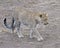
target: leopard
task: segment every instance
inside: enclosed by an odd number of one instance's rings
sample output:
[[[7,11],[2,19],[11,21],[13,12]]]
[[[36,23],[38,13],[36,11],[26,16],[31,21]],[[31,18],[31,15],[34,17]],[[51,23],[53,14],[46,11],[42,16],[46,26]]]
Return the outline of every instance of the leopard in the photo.
[[[42,25],[47,25],[48,23],[48,14],[44,12],[38,12],[30,11],[26,9],[21,8],[21,7],[18,6],[14,8],[14,12],[15,10],[18,15],[17,14],[16,18],[12,17],[12,21],[11,26],[8,26],[6,21],[7,21],[6,17],[4,20],[4,25],[8,28],[12,30],[12,32],[16,32],[19,38],[24,37],[24,35],[23,35],[21,30],[25,27],[21,27],[24,26],[26,27],[31,30],[30,31],[29,37],[31,38],[35,38],[33,37],[37,38],[37,42],[38,41],[44,40],[42,36],[40,34],[37,29],[39,26],[37,25],[44,24]],[[35,34],[35,35],[34,36],[34,34]]]

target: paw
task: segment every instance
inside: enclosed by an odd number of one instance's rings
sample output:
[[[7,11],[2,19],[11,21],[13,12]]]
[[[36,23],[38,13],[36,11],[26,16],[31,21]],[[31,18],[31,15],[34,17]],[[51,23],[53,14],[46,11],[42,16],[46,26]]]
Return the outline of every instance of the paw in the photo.
[[[18,35],[19,38],[23,38],[25,36],[21,35]]]
[[[42,38],[37,38],[37,41],[41,41],[45,40],[41,37]]]

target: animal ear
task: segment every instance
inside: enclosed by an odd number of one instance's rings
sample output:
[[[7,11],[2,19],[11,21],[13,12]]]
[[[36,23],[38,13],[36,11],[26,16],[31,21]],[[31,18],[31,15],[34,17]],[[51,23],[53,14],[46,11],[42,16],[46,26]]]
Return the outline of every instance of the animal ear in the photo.
[[[48,16],[48,14],[45,15]]]
[[[45,12],[43,13],[47,16],[49,15]]]

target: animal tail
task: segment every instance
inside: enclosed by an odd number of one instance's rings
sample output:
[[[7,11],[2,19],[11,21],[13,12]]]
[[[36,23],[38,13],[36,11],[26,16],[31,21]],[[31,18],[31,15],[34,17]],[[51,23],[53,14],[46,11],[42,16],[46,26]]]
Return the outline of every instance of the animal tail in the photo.
[[[6,17],[4,20],[4,25],[8,28],[10,29],[14,27],[14,18],[12,18],[12,22],[11,26],[8,26],[7,22],[6,21]]]

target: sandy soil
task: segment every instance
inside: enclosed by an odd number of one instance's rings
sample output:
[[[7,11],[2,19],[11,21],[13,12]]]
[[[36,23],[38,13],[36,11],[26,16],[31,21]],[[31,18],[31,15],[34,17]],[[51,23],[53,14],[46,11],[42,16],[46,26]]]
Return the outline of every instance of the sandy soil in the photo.
[[[60,48],[60,0],[0,0],[0,48]],[[20,6],[25,8],[29,10],[38,11],[44,12],[48,13],[49,17],[48,15],[49,19],[49,23],[46,27],[45,29],[39,30],[40,34],[43,36],[44,40],[40,42],[36,42],[38,41],[35,39],[29,39],[29,36],[27,36],[24,38],[17,38],[19,37],[15,34],[11,34],[10,32],[5,32],[1,30],[6,28],[5,27],[3,23],[3,20],[6,15],[7,15],[7,18],[9,16],[10,17],[14,15],[12,10],[13,6]]]

